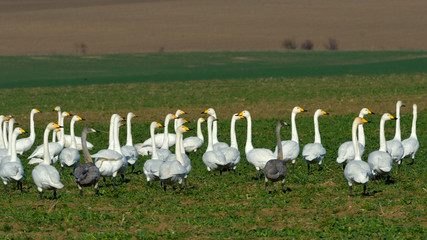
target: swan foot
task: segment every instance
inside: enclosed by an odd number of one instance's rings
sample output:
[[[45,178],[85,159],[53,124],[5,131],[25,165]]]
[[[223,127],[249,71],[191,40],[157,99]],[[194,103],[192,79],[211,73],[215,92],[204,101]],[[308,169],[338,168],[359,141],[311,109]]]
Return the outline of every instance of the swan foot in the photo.
[[[80,196],[83,196],[83,191],[84,190],[80,189]]]
[[[414,163],[414,158],[412,158],[412,161],[406,165],[413,165]]]
[[[318,171],[324,170],[323,169],[323,168],[319,163],[318,167],[319,165]]]
[[[265,181],[265,190],[267,190],[268,183],[269,182]]]

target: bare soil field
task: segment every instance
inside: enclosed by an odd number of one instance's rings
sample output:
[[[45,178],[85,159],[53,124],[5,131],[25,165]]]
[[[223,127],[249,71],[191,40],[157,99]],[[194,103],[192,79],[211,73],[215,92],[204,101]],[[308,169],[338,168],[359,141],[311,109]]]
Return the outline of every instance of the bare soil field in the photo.
[[[90,54],[127,53],[166,51],[170,52],[191,51],[235,51],[258,50],[281,50],[283,39],[294,39],[298,46],[305,40],[311,40],[314,44],[314,50],[325,50],[324,45],[330,38],[337,39],[339,50],[397,50],[402,49],[427,50],[427,30],[425,24],[427,20],[427,0],[410,0],[406,1],[390,0],[371,1],[367,0],[352,1],[332,0],[236,0],[232,1],[224,0],[209,1],[191,0],[159,0],[155,1],[117,0],[77,0],[73,1],[61,0],[1,0],[0,5],[0,55],[80,54],[84,52]]]

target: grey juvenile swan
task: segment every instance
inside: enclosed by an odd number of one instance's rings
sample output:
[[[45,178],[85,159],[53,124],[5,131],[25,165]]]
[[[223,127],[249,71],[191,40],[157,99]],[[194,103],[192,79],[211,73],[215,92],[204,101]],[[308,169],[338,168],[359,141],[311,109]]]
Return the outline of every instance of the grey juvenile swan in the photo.
[[[98,195],[98,182],[100,178],[100,172],[97,166],[94,164],[87,147],[87,133],[96,133],[97,131],[93,129],[88,127],[84,127],[82,131],[81,137],[82,143],[82,149],[84,156],[85,160],[84,164],[83,162],[78,163],[74,170],[74,178],[80,190],[80,195],[83,195],[82,187],[86,187],[94,185],[95,190],[95,194]]]
[[[277,159],[268,160],[264,168],[265,182],[265,189],[267,189],[268,182],[269,180],[273,182],[280,181],[281,181],[282,191],[284,191],[283,186],[284,188],[284,183],[287,172],[287,168],[286,163],[283,159],[283,148],[281,143],[280,132],[282,126],[288,126],[288,124],[282,121],[278,121],[276,125],[276,134],[278,150],[277,153]]]

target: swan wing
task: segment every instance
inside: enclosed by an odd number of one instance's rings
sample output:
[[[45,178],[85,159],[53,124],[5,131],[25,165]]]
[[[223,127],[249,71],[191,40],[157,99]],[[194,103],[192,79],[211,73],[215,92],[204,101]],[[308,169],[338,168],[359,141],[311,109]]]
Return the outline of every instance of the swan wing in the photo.
[[[250,163],[257,168],[263,169],[268,161],[272,159],[276,159],[276,158],[274,154],[271,150],[262,148],[255,148],[257,149],[253,149],[246,154],[246,157],[249,163]]]

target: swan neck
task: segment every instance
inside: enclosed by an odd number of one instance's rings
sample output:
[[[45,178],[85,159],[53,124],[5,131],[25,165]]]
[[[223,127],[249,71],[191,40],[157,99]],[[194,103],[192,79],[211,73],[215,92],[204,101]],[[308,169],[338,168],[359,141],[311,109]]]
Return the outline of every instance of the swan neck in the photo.
[[[356,133],[358,126],[357,122],[355,121],[353,122],[352,131],[352,139],[353,145],[355,156],[354,160],[361,160],[360,150],[358,145],[358,141]]]
[[[317,143],[321,143],[321,138],[319,128],[318,119],[319,115],[317,114],[315,114],[314,119],[314,126],[315,134],[315,138],[314,142]]]
[[[212,120],[208,120],[207,124],[208,136],[208,145],[206,151],[206,152],[214,150],[213,149],[213,141],[212,126],[213,128],[212,124]]]
[[[77,143],[76,141],[74,128],[75,122],[74,120],[71,120],[70,127],[70,131],[71,143],[70,147],[73,148],[77,148]]]
[[[2,118],[0,120],[0,149],[5,148],[6,148],[6,145],[4,144],[3,131],[3,124],[5,119],[4,119],[2,115]]]
[[[44,155],[43,162],[40,164],[50,165],[51,161],[50,156],[48,144],[48,139],[50,130],[48,126],[45,130],[44,135],[43,141]]]
[[[416,131],[417,114],[417,112],[414,108],[413,117],[412,124],[411,133],[411,137],[417,138]]]
[[[252,124],[251,117],[250,115],[246,117],[247,119],[247,138],[246,142],[245,151],[246,154],[254,148],[252,144]]]
[[[294,112],[293,111],[291,117],[291,121],[292,127],[291,125],[292,131],[292,138],[291,140],[296,142],[299,143],[299,140],[297,130],[295,118],[296,118],[296,113]]]
[[[14,132],[12,138],[12,143],[10,144],[11,148],[10,146],[11,152],[11,160],[9,161],[13,162],[17,162],[18,160],[16,152],[16,141],[19,134]]]
[[[32,112],[30,115],[30,135],[29,137],[33,143],[35,140],[35,129],[34,118],[35,112]]]
[[[13,129],[15,121],[12,117],[9,121],[8,129],[9,127],[8,135],[9,133],[8,138],[8,155],[11,155],[12,153],[13,137]]]
[[[115,115],[113,115],[110,120],[109,137],[109,145],[108,149],[111,150],[115,149],[114,148],[114,125]]]
[[[87,133],[84,131],[82,131],[81,139],[82,145],[82,149],[84,157],[86,162],[93,162],[93,161],[88,150],[87,143]]]
[[[383,151],[385,151],[383,152],[387,151],[386,143],[385,130],[384,131],[385,123],[385,119],[382,118],[380,122],[380,149],[378,150]]]
[[[127,138],[126,145],[131,146],[133,146],[133,142],[131,128],[131,119],[129,116],[127,119]]]
[[[219,142],[218,139],[218,134],[217,136],[218,128],[218,121],[214,121],[213,124],[213,144],[215,144]],[[216,112],[215,114],[211,115],[214,116],[216,119],[217,117]]]
[[[278,150],[277,155],[277,159],[279,160],[283,160],[283,148],[282,148],[280,132],[281,128],[281,124],[277,124],[276,129],[276,138]]]
[[[238,150],[238,145],[236,135],[235,126],[236,122],[236,118],[233,116],[231,121],[230,132],[230,147],[234,148]]]
[[[184,151],[182,151],[183,146],[182,145],[181,141],[183,137],[182,132],[178,131],[176,133],[176,143],[175,152],[177,160],[181,163],[182,167],[183,165],[184,167],[185,163],[183,159],[182,155]]]
[[[364,128],[362,124],[358,126],[358,140],[364,147],[365,145],[365,139]]]
[[[120,146],[119,138],[119,134],[120,122],[116,122],[116,125],[114,133],[114,149],[112,149],[118,152],[118,153],[122,154]]]
[[[400,107],[396,107],[396,119],[397,117],[396,123],[396,127],[394,139],[400,141],[401,141],[401,135],[400,120],[401,122],[400,115]]]
[[[163,145],[162,143],[161,149],[169,149],[169,145],[168,128],[170,119],[167,117],[166,116],[164,128],[164,132]]]
[[[197,126],[197,137],[203,141],[204,141],[204,138],[201,127],[202,121],[198,121]]]
[[[155,142],[155,126],[151,126],[150,129],[151,144],[152,150],[152,159],[158,159],[157,150],[157,148]]]
[[[3,141],[5,148],[8,148],[9,142],[7,135],[7,130],[8,122],[6,121],[4,121],[3,126],[3,133],[2,138],[3,136],[4,141]]]

